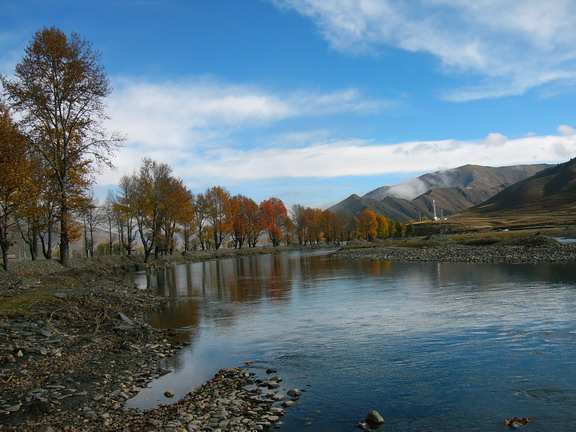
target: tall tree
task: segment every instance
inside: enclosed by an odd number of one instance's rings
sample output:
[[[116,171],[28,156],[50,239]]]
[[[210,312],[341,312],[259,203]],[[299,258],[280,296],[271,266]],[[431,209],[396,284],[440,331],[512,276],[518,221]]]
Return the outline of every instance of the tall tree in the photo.
[[[249,247],[255,248],[259,239],[260,235],[262,231],[262,227],[258,204],[254,201],[250,199],[246,204],[246,211],[248,220],[247,229],[247,241]]]
[[[120,179],[117,193],[110,196],[112,203],[112,209],[118,231],[119,239],[122,248],[128,256],[132,253],[137,234],[136,227],[136,203],[138,191],[136,187],[136,176],[124,176]]]
[[[91,180],[90,175],[95,169],[94,162],[111,165],[111,155],[121,139],[116,135],[107,135],[100,122],[105,118],[103,99],[110,93],[110,84],[100,63],[100,55],[92,49],[91,44],[73,33],[69,37],[55,26],[38,31],[26,49],[22,60],[16,67],[13,81],[2,76],[2,83],[15,109],[23,114],[22,123],[31,138],[34,149],[45,161],[51,170],[54,182],[57,189],[60,226],[60,259],[62,264],[67,265],[73,224],[72,213],[79,205],[78,198],[83,194]]]
[[[240,249],[248,241],[252,226],[251,222],[251,218],[254,217],[254,208],[257,208],[257,204],[251,199],[243,195],[235,195],[229,199],[226,210],[229,223],[235,248]]]
[[[271,242],[274,247],[279,246],[282,236],[282,231],[286,224],[288,218],[287,211],[283,203],[280,199],[272,197],[270,199],[262,201],[259,206],[259,211],[261,223],[263,228],[268,234]]]
[[[0,103],[0,248],[2,256],[2,265],[6,271],[8,267],[8,250],[13,240],[11,229],[15,228],[17,212],[25,200],[26,193],[30,186],[28,150],[28,139],[22,134],[13,121],[6,107]]]
[[[79,213],[82,219],[83,225],[83,234],[86,257],[93,257],[95,247],[94,232],[96,228],[105,223],[105,215],[101,207],[94,196],[91,190],[84,202],[79,210]]]
[[[200,193],[195,196],[193,204],[195,225],[197,232],[198,239],[200,243],[202,251],[208,249],[208,244],[207,246],[205,231],[208,221],[208,217],[209,205],[205,195],[206,194]]]
[[[184,202],[180,214],[179,222],[181,230],[183,242],[184,251],[188,251],[192,249],[193,236],[196,229],[195,220],[196,222],[195,214],[195,210],[194,205],[196,197],[193,193],[189,192],[188,200]]]
[[[390,221],[383,215],[378,214],[376,217],[377,224],[377,228],[376,237],[383,239],[388,237],[390,232],[390,224],[394,222]]]
[[[362,211],[359,217],[358,225],[358,229],[359,235],[369,241],[371,241],[376,237],[378,224],[376,214],[372,211],[368,209]]]
[[[291,213],[293,223],[296,236],[297,236],[299,245],[305,244],[306,240],[306,208],[300,204],[296,204],[292,206]]]
[[[144,158],[138,174],[133,175],[135,190],[135,206],[134,208],[140,237],[144,250],[144,262],[148,262],[151,252],[154,251],[162,236],[162,223],[167,204],[166,197],[169,196],[173,178],[171,174],[173,169],[167,164],[163,163],[159,163],[148,158]]]
[[[328,210],[323,210],[321,218],[321,225],[325,243],[335,243],[338,239],[340,233],[342,229],[342,224],[338,216],[334,213]]]
[[[226,210],[227,204],[230,198],[230,193],[225,188],[218,186],[208,188],[204,195],[207,205],[207,209],[208,221],[211,225],[212,237],[216,249],[220,248],[224,240],[230,232],[230,226],[226,217]]]

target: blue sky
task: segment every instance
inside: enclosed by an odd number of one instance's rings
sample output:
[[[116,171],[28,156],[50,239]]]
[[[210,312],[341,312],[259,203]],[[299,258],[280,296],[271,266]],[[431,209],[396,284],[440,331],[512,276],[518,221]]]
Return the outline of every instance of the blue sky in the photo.
[[[96,179],[101,193],[138,167],[143,156],[169,163],[194,193],[216,184],[259,201],[275,196],[287,203],[326,208],[353,193],[362,194],[381,186],[395,184],[423,173],[470,164],[495,166],[564,161],[576,156],[576,43],[576,2],[569,0],[356,0],[0,0],[0,73],[10,76],[36,30],[53,25],[68,33],[75,32],[94,44],[114,89],[106,101],[110,118],[105,127],[127,136],[123,147],[115,156],[116,172],[105,169]]]

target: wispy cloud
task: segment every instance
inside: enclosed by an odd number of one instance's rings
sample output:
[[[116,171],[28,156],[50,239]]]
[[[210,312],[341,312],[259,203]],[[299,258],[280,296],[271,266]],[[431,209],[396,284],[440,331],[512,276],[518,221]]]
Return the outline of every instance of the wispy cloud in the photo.
[[[295,10],[314,21],[324,36],[335,49],[347,51],[382,51],[391,46],[413,52],[431,54],[437,58],[446,73],[469,73],[476,82],[469,87],[447,90],[444,98],[455,101],[462,101],[522,94],[532,88],[554,83],[574,84],[576,77],[576,28],[573,24],[576,19],[576,3],[570,0],[526,0],[520,1],[498,0],[458,1],[446,0],[368,0],[360,1],[338,0],[269,0],[281,8]]]
[[[313,131],[289,132],[283,135],[269,131],[283,121],[298,118],[310,119],[334,115],[377,113],[388,107],[391,102],[371,99],[363,95],[358,89],[350,88],[326,92],[314,90],[275,91],[254,85],[243,85],[219,82],[209,78],[191,78],[167,82],[157,82],[120,78],[113,80],[114,92],[108,100],[108,112],[110,119],[105,126],[109,129],[121,131],[127,138],[124,149],[118,154],[115,163],[118,169],[116,174],[106,170],[100,178],[117,178],[121,174],[133,171],[139,164],[142,156],[154,157],[177,166],[193,166],[223,162],[234,155],[244,155],[237,147],[247,149],[263,146],[267,148],[276,146],[293,147],[312,142],[320,136],[326,137],[330,133],[323,131]],[[223,166],[217,170],[225,171],[227,167]]]
[[[508,139],[500,134],[490,134],[487,138],[475,141],[461,141],[453,140],[410,142],[387,145],[380,145],[360,140],[349,140],[325,142],[296,149],[275,149],[229,152],[225,151],[214,156],[205,157],[198,172],[203,176],[212,177],[219,176],[233,180],[259,179],[289,177],[324,177],[365,176],[404,172],[409,173],[451,168],[470,163],[492,166],[496,166],[557,161],[566,157],[566,152],[576,155],[576,136],[549,136]]]
[[[487,137],[473,141],[452,140],[403,142],[392,144],[381,144],[373,141],[358,139],[326,139],[321,132],[300,135],[303,145],[294,146],[294,135],[288,134],[284,142],[281,135],[271,140],[272,144],[266,148],[238,148],[226,146],[201,147],[183,146],[171,148],[167,145],[144,150],[140,147],[128,146],[119,156],[119,169],[117,173],[104,173],[99,180],[100,184],[115,184],[119,175],[129,172],[139,164],[141,157],[145,155],[171,164],[175,169],[175,173],[191,185],[204,184],[219,184],[226,185],[250,181],[276,180],[284,178],[336,178],[358,176],[372,176],[396,173],[420,173],[456,167],[470,163],[491,166],[499,166],[564,161],[576,154],[576,137],[571,126],[563,125],[558,127],[559,135],[535,136],[513,139],[498,133],[491,133]],[[184,137],[173,137],[174,142],[184,141]]]

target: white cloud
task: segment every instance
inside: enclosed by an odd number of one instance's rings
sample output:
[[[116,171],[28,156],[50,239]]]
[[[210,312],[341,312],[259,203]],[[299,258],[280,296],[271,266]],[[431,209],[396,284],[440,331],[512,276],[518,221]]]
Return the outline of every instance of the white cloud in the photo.
[[[473,142],[452,140],[420,142],[408,142],[389,145],[379,145],[360,140],[347,140],[324,142],[309,146],[289,149],[281,148],[246,150],[226,149],[216,154],[196,154],[194,162],[194,177],[218,179],[222,182],[271,179],[289,177],[299,178],[306,177],[326,178],[348,176],[364,176],[400,173],[435,171],[441,168],[452,168],[471,163],[490,166],[498,166],[562,161],[567,159],[567,154],[576,155],[576,136],[542,136],[508,140],[501,142],[497,148],[490,142],[484,139]],[[186,175],[186,170],[182,168],[179,175]]]
[[[302,117],[311,118],[336,114],[377,112],[388,106],[390,102],[367,99],[356,89],[346,89],[329,92],[309,91],[275,92],[255,86],[224,83],[206,78],[192,78],[168,82],[153,82],[120,78],[113,80],[114,90],[107,102],[109,119],[105,125],[107,129],[120,131],[127,139],[124,146],[115,159],[116,172],[105,168],[98,178],[100,183],[114,184],[122,174],[130,173],[137,168],[143,156],[155,158],[175,166],[203,163],[199,158],[201,148],[203,157],[214,160],[235,153],[234,146],[255,147],[262,144],[267,147],[276,145],[292,146],[310,142],[329,134],[324,131],[289,133],[265,143],[261,137],[255,142],[237,137],[245,131],[252,132],[254,136],[265,135],[268,128],[284,120]]]
[[[127,135],[126,145],[115,158],[116,172],[106,169],[97,177],[98,185],[116,184],[120,176],[135,171],[144,155],[168,163],[174,168],[174,172],[189,184],[228,184],[247,181],[287,178],[328,178],[436,171],[442,168],[451,168],[470,163],[495,166],[562,161],[576,155],[576,135],[569,125],[559,125],[557,136],[529,136],[519,139],[511,139],[499,133],[491,133],[485,138],[474,141],[445,140],[403,142],[385,145],[362,139],[330,139],[330,132],[321,130],[283,132],[276,128],[279,122],[303,116],[307,118],[332,114],[372,111],[381,108],[385,103],[365,99],[357,90],[351,89],[326,93],[300,91],[280,94],[253,86],[244,86],[222,83],[204,79],[168,83],[156,83],[115,80],[116,89],[109,103],[109,113],[113,119],[106,125],[108,129],[121,131]]]
[[[377,111],[387,103],[366,99],[355,88],[325,93],[310,91],[302,91],[285,94],[278,94],[252,86],[246,86],[216,82],[208,79],[191,79],[182,81],[157,83],[119,79],[114,82],[115,89],[108,103],[108,110],[111,120],[108,125],[112,129],[122,130],[131,142],[137,142],[141,145],[150,146],[164,145],[174,148],[187,147],[201,141],[204,146],[209,141],[226,135],[226,130],[248,127],[263,126],[286,119],[303,116],[313,116],[349,112],[360,112]]]
[[[557,129],[558,132],[563,135],[575,135],[576,133],[576,129],[568,125],[562,124],[564,125],[560,125]]]
[[[521,1],[499,0],[456,1],[450,0],[330,0],[268,0],[282,8],[293,9],[315,22],[326,39],[338,50],[353,51],[381,51],[390,46],[413,52],[430,54],[438,58],[446,72],[462,72],[471,73],[478,77],[478,82],[469,88],[461,88],[448,91],[445,96],[448,100],[461,101],[521,94],[529,89],[551,83],[573,83],[576,79],[576,28],[573,24],[576,19],[576,3],[570,0],[525,0]]]
[[[488,147],[498,147],[503,145],[507,143],[509,138],[502,134],[498,133],[490,133],[485,139],[480,141],[480,142]]]

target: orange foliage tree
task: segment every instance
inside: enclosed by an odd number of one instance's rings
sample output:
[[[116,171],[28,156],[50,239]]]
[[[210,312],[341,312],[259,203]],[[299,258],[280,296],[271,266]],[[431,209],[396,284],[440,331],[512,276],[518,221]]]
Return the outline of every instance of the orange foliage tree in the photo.
[[[275,247],[279,245],[282,238],[282,231],[286,224],[288,217],[286,208],[281,200],[275,197],[262,201],[259,206],[259,214],[262,227],[268,234],[273,246]]]
[[[322,211],[321,220],[321,228],[323,233],[324,241],[327,243],[334,243],[338,241],[342,230],[342,224],[338,216],[334,213],[328,210]]]
[[[372,211],[368,209],[362,211],[359,217],[358,224],[358,231],[359,235],[367,240],[371,241],[376,237],[378,224],[376,214]]]
[[[13,240],[11,230],[16,224],[16,214],[25,201],[27,192],[30,188],[31,180],[29,175],[28,142],[27,138],[22,134],[13,121],[6,107],[0,104],[0,247],[2,255],[2,265],[6,271],[8,267],[8,250]]]
[[[231,230],[233,243],[235,248],[240,249],[249,239],[254,225],[251,219],[257,212],[258,206],[255,201],[243,195],[235,195],[228,200],[226,210],[227,215],[226,216]]]
[[[204,197],[206,201],[206,209],[207,219],[209,223],[215,248],[219,250],[223,242],[230,232],[231,228],[228,222],[226,208],[230,199],[230,193],[224,188],[219,186],[215,186],[210,188],[205,192]]]

